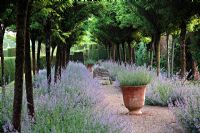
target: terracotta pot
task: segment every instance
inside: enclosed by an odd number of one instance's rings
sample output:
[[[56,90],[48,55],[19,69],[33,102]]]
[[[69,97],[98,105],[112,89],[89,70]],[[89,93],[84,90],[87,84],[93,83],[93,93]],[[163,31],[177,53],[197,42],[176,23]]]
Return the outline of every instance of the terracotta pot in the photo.
[[[87,68],[91,73],[92,71],[93,64],[87,64]]]
[[[123,97],[124,103],[126,108],[130,111],[129,114],[134,115],[138,115],[142,114],[141,110],[144,105],[145,99],[146,85],[142,86],[121,86],[122,90]]]

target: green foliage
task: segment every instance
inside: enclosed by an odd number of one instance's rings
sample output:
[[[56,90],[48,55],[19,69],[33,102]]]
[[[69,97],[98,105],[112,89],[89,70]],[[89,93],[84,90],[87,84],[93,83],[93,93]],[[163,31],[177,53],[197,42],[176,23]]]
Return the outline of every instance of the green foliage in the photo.
[[[148,59],[147,50],[145,44],[142,42],[137,45],[136,54],[136,64],[139,65],[145,65],[143,64],[147,63]]]
[[[86,60],[87,58],[92,59],[96,61],[101,60],[106,60],[107,58],[107,52],[104,46],[98,45],[92,45],[92,47],[90,47],[90,48],[86,53]]]
[[[152,77],[147,71],[143,70],[138,70],[131,72],[133,71],[124,70],[119,72],[118,71],[117,78],[119,81],[121,86],[139,86],[146,85],[150,83],[152,79]]]
[[[16,48],[9,48],[8,47],[7,52],[8,57],[15,57],[16,55]]]
[[[5,57],[4,60],[4,66],[5,72],[4,70],[5,76],[5,80],[6,84],[7,84],[14,80],[15,74],[15,57]],[[0,76],[2,71],[1,68],[0,66],[0,68]],[[0,84],[2,84],[2,82],[0,79]]]
[[[8,50],[7,49],[3,49],[3,51],[4,57],[8,57]]]
[[[93,66],[96,62],[97,61],[90,59],[86,59],[88,60],[84,61],[85,66],[86,65],[93,64]]]

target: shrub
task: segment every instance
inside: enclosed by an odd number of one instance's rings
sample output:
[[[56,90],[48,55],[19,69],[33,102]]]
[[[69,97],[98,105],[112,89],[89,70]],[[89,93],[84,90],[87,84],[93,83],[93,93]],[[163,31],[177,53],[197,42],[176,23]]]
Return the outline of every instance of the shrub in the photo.
[[[167,79],[162,79],[156,78],[153,83],[150,84],[147,90],[145,104],[150,105],[169,106],[168,105],[169,99],[171,98],[174,93],[173,92],[173,88],[174,90],[172,83]],[[174,98],[178,96],[177,95],[175,96],[174,94]]]
[[[78,132],[82,133],[105,132],[119,132],[119,128],[122,127],[122,122],[116,124],[117,117],[113,114],[109,113],[104,108],[95,110],[97,104],[101,103],[103,97],[99,83],[95,80],[92,77],[83,64],[73,63],[70,62],[66,70],[63,70],[62,75],[62,79],[55,84],[52,84],[50,93],[48,93],[47,88],[46,76],[46,71],[44,70],[37,75],[34,84],[38,87],[34,89],[34,97],[36,117],[36,124],[31,124],[28,119],[26,106],[23,106],[22,113],[22,132],[31,132],[35,133],[40,132]],[[7,111],[6,115],[8,123],[11,118],[12,114],[12,110],[13,90],[6,94],[7,99],[6,101]],[[25,100],[26,96],[24,94],[23,101],[23,105],[27,104]],[[102,103],[101,107],[107,106]],[[2,101],[0,98],[0,105]],[[104,115],[108,113],[110,115]],[[2,123],[1,119],[0,123]]]
[[[119,72],[118,71],[117,78],[119,81],[121,86],[139,86],[146,85],[150,83],[152,79],[152,77],[148,72],[144,70],[141,70],[133,71],[124,70]]]
[[[94,65],[95,64],[95,60],[89,59],[87,59],[84,63],[85,65],[92,64]]]
[[[171,110],[175,115],[180,124],[186,129],[186,131],[194,133],[200,132],[200,93],[199,88],[194,86],[193,87],[189,86],[188,87],[190,90],[190,92],[185,95],[184,98],[184,102],[180,101],[176,101],[175,104],[169,104],[169,106]]]

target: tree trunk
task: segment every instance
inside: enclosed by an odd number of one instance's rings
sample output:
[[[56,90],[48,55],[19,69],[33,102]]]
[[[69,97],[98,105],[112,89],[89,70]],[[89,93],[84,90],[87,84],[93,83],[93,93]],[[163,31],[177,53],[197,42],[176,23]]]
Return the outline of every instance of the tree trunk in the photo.
[[[5,86],[5,82],[4,67],[4,60],[3,45],[3,41],[5,32],[5,28],[3,24],[1,24],[0,27],[0,50],[1,64],[1,80],[2,94],[2,108],[1,113],[4,114],[2,120],[5,120],[4,115],[6,115],[5,112],[6,114],[5,110],[6,112],[5,105],[5,97],[6,93]]]
[[[62,55],[63,53],[62,61],[62,65],[64,66],[62,66],[64,70],[66,67],[66,53],[67,49],[66,45],[63,44],[63,48]]]
[[[197,62],[193,60],[193,66],[192,64],[193,68],[193,76],[195,81],[199,80],[200,75],[199,74]]]
[[[28,112],[29,117],[31,122],[34,122],[34,112],[35,114],[34,108],[33,93],[32,76],[31,69],[31,65],[30,48],[30,26],[29,28],[30,22],[30,17],[32,5],[32,3],[31,1],[28,7],[28,10],[26,26],[26,30],[25,35],[26,33],[25,44],[25,77],[26,89],[26,93]],[[36,51],[32,51],[32,53],[34,52]],[[33,46],[33,43],[32,41],[32,45]],[[35,60],[34,57],[33,59]],[[34,48],[32,47],[32,49]],[[35,72],[34,70],[33,72]],[[34,55],[35,57],[35,54]]]
[[[157,76],[161,75],[160,74],[160,36],[161,34],[158,30],[155,34],[155,39],[154,46],[156,46],[156,57],[157,71]]]
[[[40,54],[41,48],[42,38],[38,38],[38,43],[37,56],[37,73],[38,73],[41,66],[40,65]]]
[[[180,77],[183,79],[185,78],[186,68],[186,55],[185,46],[186,32],[186,23],[184,22],[182,22],[180,28],[181,28],[180,39],[180,50],[181,56],[180,54],[181,69]]]
[[[46,60],[47,74],[47,80],[48,88],[48,92],[50,92],[51,78],[51,68],[50,53],[50,49],[51,43],[50,45],[51,41],[50,43],[51,31],[51,25],[50,18],[48,18],[46,22],[45,28],[46,36]]]
[[[51,63],[53,63],[54,52],[56,47],[52,47],[51,56]]]
[[[175,38],[176,37],[172,36],[172,43],[171,56],[171,77],[173,77],[173,73],[174,65],[174,52],[175,42]]]
[[[56,59],[55,68],[54,81],[56,83],[59,75],[58,70],[59,70],[59,66],[60,62],[59,64],[60,60],[60,53],[59,49],[60,51],[60,46],[59,45],[57,46]]]
[[[121,59],[120,48],[120,44],[118,44],[117,47],[118,59],[118,61],[121,65]]]
[[[16,40],[16,51],[15,70],[15,82],[14,86],[15,86],[14,92],[13,111],[13,123],[14,129],[16,129],[19,133],[21,130],[21,113],[22,105],[23,87],[23,78],[24,60],[24,50],[25,34],[26,24],[26,20],[28,5],[28,1],[26,0],[17,0],[17,18],[16,25],[17,29]]]
[[[1,84],[2,88],[2,93],[3,99],[1,100],[4,100],[5,92],[5,82],[4,67],[4,60],[3,45],[3,41],[5,32],[5,28],[3,24],[1,24],[0,27],[0,50],[1,64],[1,82],[2,86]]]
[[[130,55],[129,59],[129,63],[132,64],[133,64],[133,49],[131,48],[131,44],[129,42],[128,46],[129,52],[129,57]]]
[[[169,56],[170,58],[169,53],[170,55],[169,50],[169,35],[168,33],[166,37],[167,51],[167,76],[169,79],[170,75],[170,59]]]
[[[32,66],[33,71],[32,69],[33,72],[33,75],[35,75],[36,69],[36,65],[35,52],[35,41],[36,39],[34,35],[31,37],[32,47],[32,60],[33,68]]]
[[[113,60],[115,63],[116,59],[116,46],[117,45],[113,44]]]
[[[126,65],[126,48],[124,43],[122,46],[124,57],[124,62]]]
[[[109,45],[106,45],[107,56],[107,60],[109,60]]]
[[[112,54],[111,47],[113,46],[109,45],[109,58],[111,62],[112,58]]]
[[[69,45],[65,44],[67,45],[66,48],[66,67],[69,62],[70,60],[70,53],[71,45]]]

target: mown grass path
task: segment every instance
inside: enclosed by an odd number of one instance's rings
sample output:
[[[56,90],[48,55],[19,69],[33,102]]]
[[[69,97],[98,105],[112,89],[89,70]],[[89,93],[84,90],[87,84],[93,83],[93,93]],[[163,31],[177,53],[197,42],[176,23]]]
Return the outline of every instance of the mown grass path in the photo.
[[[105,96],[104,102],[107,103],[109,109],[108,110],[113,112],[114,113],[119,117],[122,119],[127,122],[126,127],[124,131],[126,133],[182,133],[183,131],[176,121],[173,115],[169,110],[167,107],[149,106],[145,105],[142,110],[143,114],[138,116],[132,115],[127,115],[128,111],[125,107],[123,101],[122,94],[119,87],[116,87],[112,85],[106,85],[108,86],[103,86],[103,92]]]

